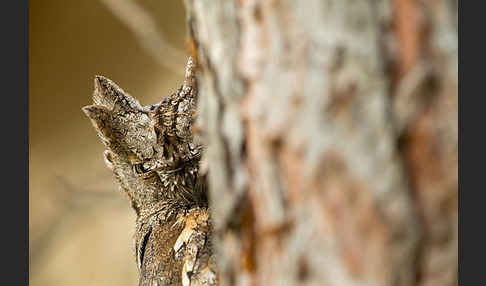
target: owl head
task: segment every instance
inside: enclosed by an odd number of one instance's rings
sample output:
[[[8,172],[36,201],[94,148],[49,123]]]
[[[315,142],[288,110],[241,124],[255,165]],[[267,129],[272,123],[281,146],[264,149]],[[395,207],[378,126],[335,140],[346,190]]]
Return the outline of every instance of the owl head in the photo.
[[[177,92],[165,98],[159,103],[146,106],[141,106],[139,102],[106,77],[100,76],[95,76],[93,98],[93,105],[86,106],[81,108],[91,121],[103,143],[108,148],[104,152],[105,163],[113,172],[123,191],[128,195],[137,214],[145,208],[153,204],[163,202],[180,205],[200,204],[204,199],[204,190],[198,177],[199,163],[203,146],[194,142],[191,128],[195,118],[196,102],[196,94],[194,70],[195,66],[190,57],[187,65],[184,83]]]

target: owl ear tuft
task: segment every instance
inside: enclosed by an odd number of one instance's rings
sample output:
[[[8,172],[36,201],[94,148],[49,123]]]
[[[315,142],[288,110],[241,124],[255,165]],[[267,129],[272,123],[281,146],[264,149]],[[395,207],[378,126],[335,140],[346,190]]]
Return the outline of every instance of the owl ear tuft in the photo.
[[[134,98],[121,89],[119,86],[109,79],[105,77],[100,75],[96,75],[94,80],[94,84],[93,101],[95,105],[100,105],[104,106],[110,110],[120,110],[128,112],[133,111],[141,110],[142,108],[139,102]]]
[[[97,105],[90,105],[88,106],[84,106],[82,109],[85,114],[92,120],[97,120],[95,121],[101,120],[105,120],[110,116],[110,112],[105,106]]]
[[[91,106],[86,106],[82,108],[83,111],[91,121],[98,133],[107,139],[112,139],[112,116],[110,111],[105,106],[95,105],[89,105]],[[106,145],[109,142],[105,142]]]
[[[91,121],[103,142],[113,153],[118,155],[132,153],[139,157],[142,160],[150,158],[154,152],[153,146],[157,143],[157,136],[154,130],[152,119],[150,114],[140,106],[138,101],[126,93],[114,83],[105,77],[101,76],[95,76],[95,87],[93,95],[94,104],[81,108]]]

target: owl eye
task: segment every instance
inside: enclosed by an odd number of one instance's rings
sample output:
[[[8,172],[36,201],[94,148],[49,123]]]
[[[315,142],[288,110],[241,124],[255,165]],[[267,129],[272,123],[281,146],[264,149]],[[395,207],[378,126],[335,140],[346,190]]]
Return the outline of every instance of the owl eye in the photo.
[[[146,173],[150,171],[150,169],[146,169],[143,165],[145,164],[141,163],[138,163],[140,164],[136,164],[133,166],[134,170],[135,173],[141,175]]]

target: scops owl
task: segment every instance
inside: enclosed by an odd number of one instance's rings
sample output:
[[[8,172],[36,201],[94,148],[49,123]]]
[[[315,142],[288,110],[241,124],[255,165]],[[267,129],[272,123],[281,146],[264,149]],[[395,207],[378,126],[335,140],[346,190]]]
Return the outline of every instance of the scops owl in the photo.
[[[159,103],[141,107],[139,102],[106,77],[96,76],[93,97],[94,104],[82,107],[107,149],[104,153],[105,162],[112,171],[123,192],[127,195],[137,215],[134,239],[136,260],[140,275],[138,285],[218,285],[217,273],[211,245],[211,224],[206,195],[206,176],[201,174],[199,165],[203,146],[193,137],[192,127],[195,117],[197,94],[195,71],[196,67],[193,59],[189,58],[186,69],[184,82],[177,92],[165,98]]]

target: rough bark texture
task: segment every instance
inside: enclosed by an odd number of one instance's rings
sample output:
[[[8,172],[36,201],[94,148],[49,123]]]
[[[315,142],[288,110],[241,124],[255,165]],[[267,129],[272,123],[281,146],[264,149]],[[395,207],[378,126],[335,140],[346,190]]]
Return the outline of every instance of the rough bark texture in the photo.
[[[458,189],[457,164],[457,1],[369,0],[356,1],[348,0],[269,1],[257,0],[186,0],[189,28],[196,45],[200,69],[199,80],[199,124],[207,145],[206,160],[209,164],[210,201],[215,227],[215,242],[222,283],[229,285],[457,285],[457,193]]]

